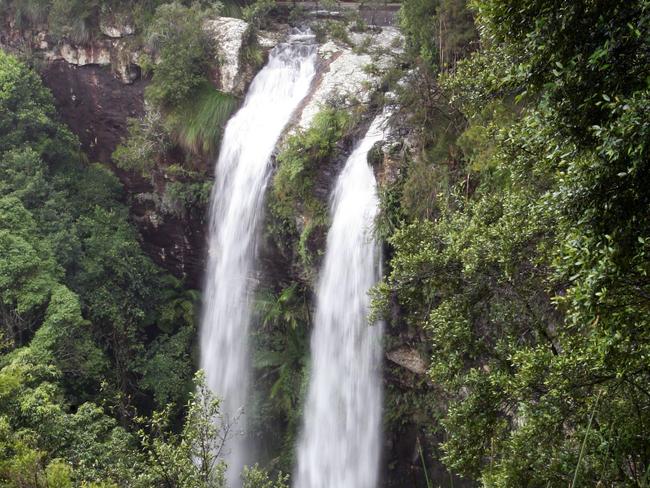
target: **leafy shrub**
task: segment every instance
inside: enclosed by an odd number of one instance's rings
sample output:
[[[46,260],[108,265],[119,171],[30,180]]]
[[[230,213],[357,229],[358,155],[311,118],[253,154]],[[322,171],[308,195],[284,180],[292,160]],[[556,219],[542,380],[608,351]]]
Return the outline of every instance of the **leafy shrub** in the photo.
[[[475,3],[485,48],[457,65],[455,71],[416,95],[423,99],[431,94],[450,100],[466,120],[442,135],[435,121],[418,122],[426,142],[416,164],[427,170],[427,182],[418,167],[410,166],[402,195],[412,202],[427,189],[434,190],[434,214],[414,212],[415,220],[400,227],[390,240],[394,250],[389,278],[380,290],[386,310],[397,304],[402,313],[395,325],[418,324],[429,339],[432,360],[428,376],[446,395],[444,463],[452,469],[491,487],[550,486],[644,486],[650,466],[646,426],[650,424],[647,359],[650,349],[647,296],[650,292],[648,250],[650,226],[647,192],[650,99],[647,80],[649,25],[646,1],[578,5],[564,1],[551,8],[544,1],[528,0],[515,7],[508,0],[485,0]],[[445,147],[448,153],[460,151],[460,157],[442,159]],[[423,20],[423,32],[434,26]]]
[[[277,157],[278,167],[273,182],[272,211],[276,217],[287,222],[295,222],[296,215],[300,215],[303,220],[301,235],[298,239],[298,251],[305,266],[311,264],[312,257],[309,251],[309,237],[327,223],[327,206],[313,194],[315,180],[320,164],[326,163],[334,153],[337,142],[342,138],[349,126],[350,117],[345,111],[329,107],[322,110],[314,119],[310,128],[289,137],[282,151]]]
[[[187,296],[176,279],[161,271],[140,249],[137,232],[128,221],[128,209],[119,201],[123,197],[118,179],[104,167],[86,164],[79,151],[79,142],[58,120],[51,95],[42,85],[39,76],[12,57],[0,51],[0,220],[0,312],[3,317],[1,330],[3,354],[0,363],[0,382],[5,400],[0,407],[0,445],[5,456],[0,461],[0,478],[11,485],[45,486],[46,482],[65,486],[69,477],[78,485],[103,480],[106,486],[126,486],[146,471],[134,438],[117,423],[128,426],[136,411],[147,412],[155,400],[184,403],[191,366],[189,362],[194,297]],[[152,379],[167,367],[167,382]],[[63,469],[58,459],[63,459],[71,469]],[[156,340],[151,341],[148,332],[156,330]],[[90,402],[102,403],[102,409]]]
[[[333,153],[337,143],[349,127],[350,117],[346,111],[327,107],[316,115],[309,129],[295,134],[288,138],[284,147],[277,159],[278,167],[273,184],[274,193],[281,201],[289,201],[293,204],[306,201],[310,198],[314,182],[313,178],[318,165],[326,162]]]
[[[205,208],[208,204],[212,187],[212,180],[205,181],[173,181],[166,184],[164,196],[164,207],[169,210],[174,214],[181,217],[185,214],[186,210],[194,207]]]
[[[147,88],[146,97],[154,106],[164,110],[169,110],[188,100],[207,81],[210,64],[214,51],[211,38],[202,28],[204,21],[214,10],[202,8],[198,3],[188,8],[176,1],[159,6],[152,22],[148,27],[146,35],[147,44],[159,54],[159,62],[155,65],[151,84]]]
[[[171,147],[171,140],[163,123],[162,117],[159,111],[149,108],[145,112],[144,116],[138,119],[128,119],[128,136],[125,142],[117,147],[112,157],[118,167],[128,171],[137,171],[144,175],[149,173],[155,166],[159,155]]]

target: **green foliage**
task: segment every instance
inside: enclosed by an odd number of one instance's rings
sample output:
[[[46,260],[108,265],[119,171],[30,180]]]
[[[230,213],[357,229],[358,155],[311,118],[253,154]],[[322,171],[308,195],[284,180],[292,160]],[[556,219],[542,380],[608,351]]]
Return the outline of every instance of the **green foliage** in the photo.
[[[3,386],[2,407],[3,414],[0,418],[0,449],[3,454],[0,464],[0,480],[8,486],[32,486],[45,487],[55,479],[62,480],[93,481],[99,479],[112,480],[121,483],[134,479],[139,467],[140,458],[134,448],[133,439],[99,408],[89,403],[80,405],[75,413],[69,413],[67,404],[61,400],[61,393],[51,381],[56,379],[59,374],[55,368],[29,363],[24,355],[14,355],[13,361],[0,370],[0,382]],[[6,387],[9,380],[11,387],[9,391]]]
[[[38,363],[55,365],[64,375],[69,390],[81,396],[83,392],[98,386],[96,381],[105,374],[108,365],[103,351],[94,343],[89,322],[83,319],[78,296],[62,285],[57,285],[53,290],[45,314],[44,321],[36,332],[30,344],[30,352]]]
[[[173,213],[178,216],[184,216],[188,209],[197,208],[206,208],[208,204],[213,183],[209,180],[197,181],[173,181],[168,183],[165,188],[164,198],[169,202],[166,208],[171,208]]]
[[[416,144],[412,155],[402,159],[402,170],[399,183],[400,204],[405,220],[428,218],[434,218],[437,212],[437,199],[447,194],[451,182],[456,182],[463,178],[468,179],[462,159],[462,154],[458,138],[467,129],[467,117],[454,106],[449,103],[449,94],[443,90],[430,70],[418,63],[417,67],[406,74],[393,73],[387,81],[398,96],[399,110],[394,116],[396,120],[406,120],[407,125],[413,133]],[[401,82],[393,81],[402,78]]]
[[[28,142],[31,149],[51,163],[61,163],[79,157],[78,143],[69,130],[57,122],[52,96],[43,86],[37,74],[28,70],[15,58],[3,52],[0,52],[0,115],[0,151],[3,153],[12,149],[20,148]]]
[[[157,201],[160,212],[179,216],[207,205],[210,190],[207,175],[198,172],[196,161],[214,157],[217,153],[223,129],[239,102],[237,98],[214,89],[210,78],[216,56],[212,37],[202,29],[205,21],[219,11],[221,4],[217,2],[193,2],[190,7],[176,1],[160,5],[148,23],[145,36],[148,47],[153,51],[156,62],[146,63],[153,74],[145,93],[146,107],[144,116],[129,121],[129,134],[112,156],[119,168],[140,173],[153,179],[164,178],[164,196]],[[184,171],[169,181],[167,167],[185,165]]]
[[[328,34],[334,39],[339,41],[345,44],[352,45],[347,29],[347,25],[343,22],[334,20],[328,20],[325,24],[325,29]]]
[[[311,328],[311,319],[306,291],[294,283],[275,293],[269,290],[258,294],[256,306],[262,326],[255,336],[255,352],[254,365],[258,373],[256,390],[262,390],[258,401],[256,422],[260,424],[257,428],[272,440],[272,451],[282,453],[277,461],[280,468],[290,470],[293,465],[293,452],[301,419],[301,404],[306,378],[306,366],[308,351],[308,333]]]
[[[152,393],[156,408],[162,409],[169,404],[176,404],[189,394],[191,385],[189,380],[192,376],[192,361],[189,352],[196,331],[193,327],[187,325],[172,335],[162,334],[154,340],[137,370],[143,375],[139,384],[141,388]],[[191,314],[193,310],[187,311]]]
[[[314,119],[309,129],[295,134],[288,138],[285,145],[277,159],[278,167],[273,182],[273,193],[271,203],[271,209],[276,219],[286,223],[288,227],[295,227],[295,215],[300,215],[303,221],[302,228],[299,234],[297,251],[301,257],[303,266],[307,267],[311,265],[314,257],[310,244],[310,237],[327,225],[327,209],[325,203],[316,197],[314,193],[315,181],[321,165],[325,164],[334,154],[337,142],[341,140],[351,125],[351,117],[345,111],[326,106]]]
[[[128,119],[128,137],[113,153],[112,158],[120,169],[131,171],[137,171],[144,175],[150,173],[156,166],[157,158],[171,147],[171,139],[164,125],[161,113],[153,109],[147,109],[143,117],[136,119]]]
[[[30,25],[37,25],[46,22],[47,20],[50,9],[50,0],[26,0],[21,2],[15,2],[12,6],[11,2],[4,2],[1,4],[2,14],[6,16],[12,14],[17,26],[20,28]]]
[[[103,167],[85,164],[78,150],[79,143],[57,119],[51,95],[42,86],[37,76],[14,58],[0,52],[0,148],[0,324],[3,338],[0,360],[0,483],[7,486],[60,486],[98,483],[104,486],[129,486],[145,470],[134,437],[121,426],[128,426],[138,409],[147,412],[152,401],[184,403],[192,370],[189,352],[193,326],[195,297],[182,291],[181,284],[158,269],[140,250],[137,234],[127,221],[127,210],[119,201],[122,192],[116,177]],[[148,335],[157,328],[155,341]]]
[[[650,227],[647,191],[648,95],[646,66],[648,18],[647,2],[578,5],[567,1],[552,6],[535,0],[519,2],[476,1],[485,48],[459,64],[454,74],[443,76],[442,94],[460,109],[467,122],[454,132],[451,142],[461,151],[454,172],[431,168],[432,179],[421,188],[435,190],[434,213],[411,212],[390,240],[394,250],[389,278],[379,290],[384,311],[395,305],[401,310],[400,322],[423,329],[433,350],[429,377],[444,393],[445,462],[453,471],[478,480],[485,486],[646,486],[650,463],[646,432],[648,428],[647,362],[650,352],[647,318],[647,238]],[[406,197],[415,181],[407,175],[401,201],[408,212]],[[424,165],[421,155],[414,164]]]
[[[150,419],[139,419],[145,426],[139,433],[148,461],[149,470],[144,475],[146,482],[144,486],[154,486],[165,485],[183,488],[221,488],[225,486],[224,475],[226,467],[220,457],[232,425],[227,424],[221,414],[218,400],[214,397],[206,385],[203,373],[199,370],[195,377],[196,392],[192,394],[187,407],[187,415],[182,432],[178,434],[169,434],[169,412],[165,410],[154,413]]]
[[[278,157],[278,169],[274,182],[274,187],[279,194],[288,195],[304,196],[308,190],[308,186],[314,183],[309,181],[318,164],[324,162],[333,152],[336,144],[350,125],[350,116],[345,111],[327,107],[316,115],[309,129],[294,135],[287,140],[286,145],[282,152]]]
[[[436,48],[435,35],[436,23],[434,19],[438,2],[429,0],[408,0],[402,4],[399,14],[400,26],[409,42],[409,47],[429,64],[433,64],[436,58]]]
[[[552,8],[545,3],[533,0],[522,1],[516,9],[507,1],[490,0],[475,3],[488,41],[502,44],[528,76],[528,89],[532,91],[544,90],[568,125],[567,129],[576,129],[571,135],[588,139],[589,135],[578,131],[609,118],[610,113],[602,104],[602,96],[627,96],[633,92],[647,87],[647,73],[645,67],[649,64],[647,45],[649,23],[647,1],[596,3],[583,6],[568,2],[559,2]]]
[[[58,37],[68,39],[75,43],[82,44],[90,41],[92,37],[98,33],[98,25],[100,6],[100,1],[96,0],[52,0],[48,21],[53,34]]]
[[[275,0],[257,0],[243,8],[242,13],[243,19],[249,23],[253,30],[257,30],[266,27],[267,25],[269,13],[275,8]]]
[[[40,311],[47,303],[51,289],[54,285],[59,271],[53,258],[51,249],[39,242],[31,242],[35,235],[36,225],[31,215],[15,197],[3,197],[0,201],[0,210],[2,217],[2,230],[0,230],[0,250],[2,257],[0,268],[1,302],[4,318],[3,322],[5,335],[11,342],[22,345],[24,336],[32,332],[32,321],[38,317]]]
[[[289,479],[288,475],[284,475],[280,472],[275,480],[272,480],[268,473],[261,469],[256,465],[250,468],[246,467],[243,474],[243,488],[289,488]]]
[[[353,44],[349,36],[348,30],[346,22],[339,20],[327,20],[325,21],[312,24],[312,28],[318,42],[325,42],[329,38],[336,40],[351,47]]]
[[[158,52],[159,60],[154,67],[152,80],[146,91],[146,97],[155,107],[166,110],[175,108],[193,97],[198,89],[202,87],[208,79],[210,60],[213,55],[212,39],[202,28],[203,22],[213,10],[204,8],[196,2],[189,8],[176,1],[159,6],[146,34],[147,44]]]
[[[17,28],[25,30],[32,28],[38,29],[47,28],[57,39],[64,39],[79,44],[86,43],[102,35],[99,28],[100,19],[123,19],[134,25],[139,30],[150,22],[156,8],[166,0],[4,0],[0,5],[0,14],[6,19],[12,21]]]
[[[472,14],[467,7],[467,0],[405,0],[401,5],[399,16],[400,26],[407,40],[407,47],[411,55],[418,58],[429,68],[441,71],[454,66],[457,61],[469,52],[477,37]]]

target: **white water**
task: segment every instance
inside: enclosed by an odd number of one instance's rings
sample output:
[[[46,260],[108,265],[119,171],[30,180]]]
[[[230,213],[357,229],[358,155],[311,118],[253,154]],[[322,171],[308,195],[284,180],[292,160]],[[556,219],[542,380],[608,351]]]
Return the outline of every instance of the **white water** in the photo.
[[[380,376],[382,324],[368,324],[369,302],[368,292],[379,278],[379,248],[372,235],[372,226],[378,211],[378,202],[375,177],[367,162],[367,155],[374,143],[382,139],[382,117],[378,117],[348,159],[335,187],[331,208],[332,224],[328,234],[326,254],[319,281],[315,325],[311,341],[312,361],[311,379],[305,409],[303,431],[299,446],[294,488],[375,488],[377,484],[381,439],[381,410],[382,393]]]
[[[211,195],[208,261],[206,275],[201,332],[201,367],[205,370],[208,387],[221,399],[221,409],[227,422],[234,423],[233,435],[226,445],[225,458],[228,463],[228,485],[232,487],[240,485],[240,474],[244,463],[248,461],[245,434],[246,423],[244,408],[247,400],[250,371],[249,346],[249,332],[251,317],[250,295],[252,284],[251,274],[254,270],[257,229],[263,209],[264,195],[270,173],[270,157],[283,130],[300,101],[306,96],[315,73],[316,50],[306,35],[295,35],[288,43],[276,47],[271,53],[268,63],[253,80],[243,106],[231,119],[226,126],[216,167],[215,183]]]

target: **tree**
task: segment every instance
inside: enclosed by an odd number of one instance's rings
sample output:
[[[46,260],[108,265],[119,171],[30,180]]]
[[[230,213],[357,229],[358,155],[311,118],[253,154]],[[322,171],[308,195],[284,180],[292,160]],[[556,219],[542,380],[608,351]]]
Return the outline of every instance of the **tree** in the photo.
[[[389,280],[383,288],[383,305],[400,307],[400,322],[421,327],[428,335],[432,359],[429,376],[442,391],[445,463],[455,471],[490,486],[645,486],[650,463],[647,432],[649,427],[647,385],[650,379],[646,361],[650,348],[647,297],[650,291],[647,273],[648,198],[642,189],[648,185],[648,90],[645,69],[648,64],[648,2],[512,2],[487,0],[476,2],[483,49],[458,64],[454,72],[439,79],[444,95],[467,118],[466,128],[455,142],[462,151],[462,177],[449,172],[436,199],[436,212],[427,220],[406,222],[390,239],[394,249]]]
[[[181,435],[169,435],[167,425],[169,419],[167,410],[154,414],[148,423],[147,430],[140,430],[140,436],[149,458],[150,477],[162,486],[181,488],[220,488],[225,486],[224,472],[226,467],[222,457],[226,442],[232,435],[232,424],[225,420],[220,411],[219,402],[207,387],[203,373],[199,370],[195,377],[196,392],[191,397],[187,407],[187,414]]]

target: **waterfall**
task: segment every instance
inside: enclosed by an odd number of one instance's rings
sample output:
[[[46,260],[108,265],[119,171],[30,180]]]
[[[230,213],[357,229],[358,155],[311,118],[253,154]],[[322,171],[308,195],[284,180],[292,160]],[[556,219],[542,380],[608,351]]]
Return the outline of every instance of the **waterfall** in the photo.
[[[209,243],[200,340],[201,352],[201,367],[205,370],[207,385],[221,400],[221,409],[226,421],[233,424],[235,433],[226,444],[225,458],[229,466],[227,477],[229,486],[239,486],[241,469],[248,460],[246,453],[244,406],[247,400],[247,391],[250,377],[249,332],[251,317],[251,300],[257,229],[263,209],[264,195],[270,173],[270,158],[280,136],[295,109],[307,94],[315,73],[316,53],[311,35],[297,34],[290,38],[288,43],[277,46],[270,54],[268,63],[253,80],[243,106],[230,120],[226,126],[216,167],[210,207]]]
[[[331,203],[332,224],[328,234],[326,253],[318,284],[315,326],[311,341],[312,360],[310,384],[305,407],[303,432],[298,447],[294,488],[375,488],[377,484],[381,439],[381,352],[382,324],[368,324],[369,291],[379,278],[379,248],[372,235],[372,226],[378,211],[378,199],[374,174],[367,161],[367,155],[374,143],[382,139],[382,117],[378,117],[348,159],[337,181]]]

